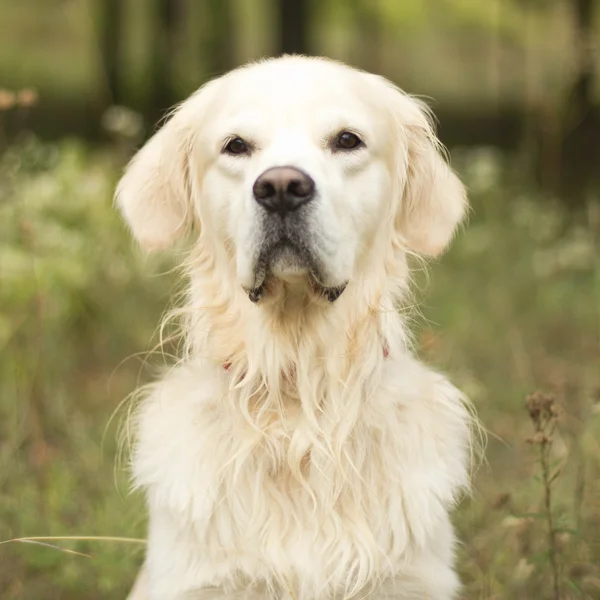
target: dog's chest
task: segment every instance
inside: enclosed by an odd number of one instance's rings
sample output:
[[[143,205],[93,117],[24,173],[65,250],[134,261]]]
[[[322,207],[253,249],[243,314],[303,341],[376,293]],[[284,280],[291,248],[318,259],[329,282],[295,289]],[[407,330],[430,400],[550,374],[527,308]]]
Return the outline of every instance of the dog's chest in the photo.
[[[225,581],[234,573],[245,573],[253,577],[264,568],[265,578],[320,581],[319,586],[328,580],[344,586],[360,572],[406,554],[412,542],[397,475],[386,469],[380,441],[373,432],[367,448],[357,449],[352,441],[335,457],[330,450],[302,438],[303,434],[296,435],[280,432],[260,437],[247,425],[238,420],[229,435],[209,430],[199,436],[195,464],[181,455],[161,474],[163,482],[150,490],[151,497],[181,517],[180,528],[194,531],[191,544],[202,558],[201,580],[208,564],[210,573],[222,572]]]
[[[463,475],[464,465],[456,463],[456,445],[447,446],[429,420],[433,413],[416,404],[400,406],[384,396],[362,407],[361,417],[349,426],[341,420],[310,423],[299,410],[296,418],[284,421],[273,415],[268,426],[258,426],[239,412],[212,402],[187,401],[183,396],[167,405],[162,394],[148,400],[140,414],[138,446],[134,463],[137,482],[146,488],[151,512],[151,547],[183,544],[186,564],[195,564],[194,582],[220,584],[235,573],[255,578],[259,572],[264,579],[312,581],[314,585],[347,585],[358,578],[378,578],[397,568],[422,548],[446,516],[446,508]],[[169,513],[169,534],[159,541],[152,539],[153,513]],[[452,436],[451,422],[439,411],[440,429]],[[162,560],[175,560],[176,553],[165,552]]]

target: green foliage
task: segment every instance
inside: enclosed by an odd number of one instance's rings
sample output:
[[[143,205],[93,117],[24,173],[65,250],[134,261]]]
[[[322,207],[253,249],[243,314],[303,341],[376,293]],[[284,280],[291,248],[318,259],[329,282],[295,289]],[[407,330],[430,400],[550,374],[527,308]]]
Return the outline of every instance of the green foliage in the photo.
[[[490,150],[455,152],[453,162],[468,182],[474,207],[469,224],[440,264],[432,265],[419,293],[425,318],[418,323],[421,356],[444,370],[473,398],[482,421],[490,432],[487,462],[476,475],[473,496],[464,500],[456,519],[462,541],[459,565],[469,599],[543,600],[551,596],[543,486],[535,451],[525,442],[532,432],[524,404],[525,396],[536,388],[551,390],[562,408],[549,459],[558,560],[562,580],[572,598],[599,598],[600,530],[600,369],[600,278],[599,251],[600,213],[597,205],[580,217],[569,216],[552,200],[510,183],[518,180],[508,165]],[[115,426],[107,427],[111,414],[144,377],[141,357],[122,361],[147,347],[173,288],[165,264],[135,256],[129,236],[112,206],[111,196],[120,166],[111,154],[93,154],[75,142],[47,146],[30,137],[1,157],[0,175],[0,540],[29,536],[144,536],[144,514],[140,497],[129,496],[125,472],[116,466]],[[48,542],[91,555],[92,559],[45,547],[15,543],[0,545],[0,589],[3,600],[123,598],[141,560],[142,546],[108,541]]]
[[[144,264],[133,256],[130,238],[112,206],[112,193],[118,172],[110,156],[91,155],[80,145],[74,142],[48,147],[29,137],[3,155],[0,166],[0,411],[0,540],[24,536],[81,535],[143,536],[143,518],[139,499],[126,497],[128,486],[124,474],[118,471],[115,488],[113,471],[116,449],[114,427],[108,430],[104,449],[101,442],[110,414],[138,382],[141,360],[121,361],[146,347],[170,287],[166,278],[152,278]],[[0,590],[9,590],[8,598],[81,598],[95,598],[124,594],[137,558],[131,546],[106,542],[76,544],[77,551],[93,554],[92,560],[37,546],[12,544],[0,546]]]
[[[509,167],[491,150],[455,152],[453,163],[466,179],[474,206],[469,225],[440,265],[434,265],[429,274],[430,285],[424,296],[424,314],[432,325],[423,331],[424,356],[445,369],[475,402],[481,420],[490,433],[486,461],[477,474],[473,497],[462,504],[457,518],[462,540],[460,564],[466,586],[465,598],[482,599],[543,600],[552,598],[552,577],[549,563],[543,485],[537,452],[526,444],[533,431],[525,407],[525,396],[537,388],[552,391],[564,413],[553,436],[551,463],[554,513],[559,564],[570,595],[562,598],[600,598],[600,582],[597,566],[600,562],[600,477],[600,316],[600,205],[591,204],[586,215],[567,215],[562,204],[524,187]]]

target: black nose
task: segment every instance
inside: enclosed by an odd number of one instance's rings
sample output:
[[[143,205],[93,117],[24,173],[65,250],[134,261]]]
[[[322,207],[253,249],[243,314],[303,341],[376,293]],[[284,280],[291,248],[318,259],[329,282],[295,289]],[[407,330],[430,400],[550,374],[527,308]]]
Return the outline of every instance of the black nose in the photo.
[[[294,167],[274,167],[264,172],[256,181],[253,186],[253,193],[255,200],[269,212],[276,212],[283,216],[295,210],[312,199],[315,193],[315,184],[312,178]]]

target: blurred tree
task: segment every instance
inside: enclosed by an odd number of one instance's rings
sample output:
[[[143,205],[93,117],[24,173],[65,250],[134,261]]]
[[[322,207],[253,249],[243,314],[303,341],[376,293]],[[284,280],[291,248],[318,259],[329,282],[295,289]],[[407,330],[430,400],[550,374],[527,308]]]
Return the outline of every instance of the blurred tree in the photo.
[[[600,184],[600,176],[597,166],[597,157],[598,137],[600,129],[600,108],[594,103],[593,90],[595,67],[596,38],[594,30],[594,11],[596,7],[596,0],[571,0],[572,6],[575,36],[575,64],[572,82],[562,113],[560,126],[561,146],[561,169],[558,192],[566,201],[572,209],[578,209],[584,205],[589,188]]]
[[[383,44],[385,31],[384,31],[381,7],[379,0],[360,0],[355,2],[353,7],[355,12],[354,18],[356,19],[357,29],[360,33],[361,37],[361,44],[354,50],[361,54],[355,58],[355,62],[368,70],[375,72],[380,72],[383,54],[384,53]]]
[[[593,105],[592,94],[594,71],[594,60],[595,42],[593,22],[595,0],[573,0],[573,8],[575,25],[576,53],[575,78],[571,92],[570,99],[571,109],[576,111],[580,115],[588,113]]]
[[[234,29],[234,21],[232,8],[230,0],[207,0],[206,5],[207,14],[206,19],[207,25],[204,29],[205,34],[202,46],[202,61],[206,66],[206,74],[210,77],[222,74],[234,67],[234,60],[235,48],[234,43],[236,36],[232,33]]]
[[[100,7],[99,30],[99,45],[104,74],[104,79],[108,95],[107,104],[124,104],[123,78],[121,72],[122,64],[122,51],[124,24],[124,2],[120,0],[102,0]]]
[[[309,10],[309,0],[277,0],[278,20],[278,30],[279,34],[278,45],[278,52],[282,54],[297,53],[308,54],[308,31],[310,19]]]
[[[525,105],[526,119],[525,132],[527,137],[525,149],[534,154],[534,168],[542,187],[560,197],[570,209],[576,211],[584,205],[589,189],[600,185],[600,173],[597,168],[597,142],[600,130],[600,110],[593,95],[595,67],[596,35],[594,29],[594,12],[597,0],[568,0],[572,15],[574,67],[560,102],[548,102],[538,97],[532,106]],[[519,0],[529,11],[529,19],[534,21],[535,15],[557,0]]]
[[[151,62],[149,68],[149,90],[146,111],[147,118],[153,123],[157,122],[172,105],[176,98],[173,63],[177,55],[177,40],[182,28],[186,10],[185,0],[154,0],[153,4],[151,41],[153,45],[150,49]],[[112,0],[117,2],[122,0]]]

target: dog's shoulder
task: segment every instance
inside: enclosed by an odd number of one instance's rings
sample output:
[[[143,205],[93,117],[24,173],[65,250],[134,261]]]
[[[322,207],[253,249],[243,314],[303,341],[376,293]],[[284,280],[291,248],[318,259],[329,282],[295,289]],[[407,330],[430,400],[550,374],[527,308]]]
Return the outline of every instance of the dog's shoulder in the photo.
[[[383,383],[371,410],[365,415],[372,428],[385,428],[391,441],[388,448],[396,448],[399,474],[431,479],[432,485],[443,504],[447,505],[453,502],[458,491],[468,487],[469,482],[473,427],[475,422],[469,401],[461,391],[450,382],[448,378],[407,354],[399,359],[387,361],[383,375]],[[410,470],[406,469],[407,464],[411,465]]]
[[[147,388],[133,417],[133,430],[135,438],[132,466],[135,486],[153,490],[168,490],[170,502],[187,495],[188,482],[201,465],[207,463],[203,458],[209,450],[210,441],[205,434],[214,429],[211,424],[222,419],[218,411],[228,391],[227,376],[213,362],[195,361],[174,368],[158,381]]]

